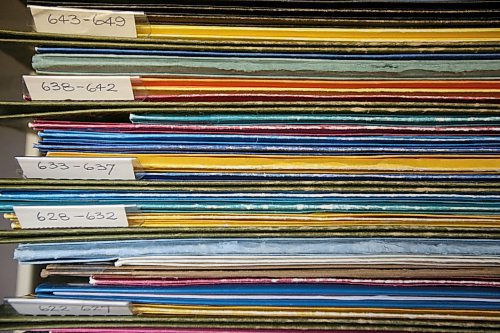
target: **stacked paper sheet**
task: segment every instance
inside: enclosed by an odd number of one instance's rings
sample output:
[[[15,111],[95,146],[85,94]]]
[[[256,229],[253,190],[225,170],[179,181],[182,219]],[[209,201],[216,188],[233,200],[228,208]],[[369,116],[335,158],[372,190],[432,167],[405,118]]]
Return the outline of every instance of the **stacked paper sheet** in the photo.
[[[250,1],[60,1],[28,0],[38,33],[0,32],[0,40],[34,44],[33,75],[25,77],[25,106],[2,103],[3,119],[25,118],[38,137],[35,147],[43,157],[19,159],[27,180],[0,179],[0,211],[11,222],[12,230],[0,232],[0,242],[20,242],[14,256],[21,264],[41,264],[43,281],[30,296],[9,299],[0,318],[1,328],[61,333],[98,332],[162,333],[397,332],[492,332],[500,330],[500,204],[499,83],[500,65],[498,1],[316,1],[282,0]],[[77,35],[68,35],[78,26],[84,26]]]

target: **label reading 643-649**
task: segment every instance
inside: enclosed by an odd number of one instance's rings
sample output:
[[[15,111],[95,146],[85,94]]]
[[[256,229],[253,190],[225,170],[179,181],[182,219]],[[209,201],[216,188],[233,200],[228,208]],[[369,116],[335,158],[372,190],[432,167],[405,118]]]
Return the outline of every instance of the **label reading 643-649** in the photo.
[[[94,36],[119,37],[137,38],[137,32],[135,20],[135,15],[144,15],[144,12],[134,12],[95,10],[68,8],[64,8],[40,6],[28,6],[31,12],[35,26],[36,32],[63,34]]]

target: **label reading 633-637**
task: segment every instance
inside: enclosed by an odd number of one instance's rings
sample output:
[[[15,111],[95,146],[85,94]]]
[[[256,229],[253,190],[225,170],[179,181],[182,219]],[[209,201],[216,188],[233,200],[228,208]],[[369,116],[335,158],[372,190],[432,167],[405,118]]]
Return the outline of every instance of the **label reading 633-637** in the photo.
[[[16,157],[17,160],[21,167],[26,178],[53,179],[97,179],[120,180],[135,180],[134,161],[136,159],[127,157],[119,158],[87,158],[65,157]]]

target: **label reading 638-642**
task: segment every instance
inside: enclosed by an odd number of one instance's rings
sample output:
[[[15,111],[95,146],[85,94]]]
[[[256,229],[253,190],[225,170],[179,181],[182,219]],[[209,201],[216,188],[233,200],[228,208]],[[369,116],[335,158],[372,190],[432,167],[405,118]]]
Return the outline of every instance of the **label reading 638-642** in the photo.
[[[54,100],[95,101],[134,100],[134,95],[131,78],[126,76],[31,76],[23,76],[30,100]]]

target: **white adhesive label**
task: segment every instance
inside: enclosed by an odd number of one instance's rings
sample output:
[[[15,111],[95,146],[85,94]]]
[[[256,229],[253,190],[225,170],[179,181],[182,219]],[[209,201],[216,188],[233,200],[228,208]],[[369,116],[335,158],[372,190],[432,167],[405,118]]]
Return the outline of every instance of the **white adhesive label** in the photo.
[[[30,98],[34,101],[58,101],[62,100],[85,101],[119,101],[134,100],[134,95],[131,78],[127,76],[32,76],[27,75],[23,77]]]
[[[40,315],[47,316],[127,316],[133,315],[129,302],[121,301],[104,301],[82,300],[56,299],[22,298],[11,298],[5,300],[21,315],[32,315],[36,316]]]
[[[137,38],[135,15],[144,15],[144,12],[132,12],[82,9],[35,6],[28,6],[31,12],[35,26],[35,31],[45,33],[66,34],[90,36],[119,37]]]
[[[128,227],[128,223],[125,205],[79,205],[75,206],[14,206],[13,209],[20,224],[23,229],[67,228],[85,228]]]
[[[134,164],[135,158],[88,158],[56,157],[16,157],[17,160],[26,178],[49,179],[83,179],[87,180],[91,179],[110,180],[135,180]]]

